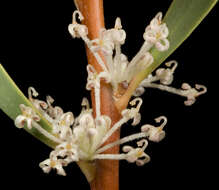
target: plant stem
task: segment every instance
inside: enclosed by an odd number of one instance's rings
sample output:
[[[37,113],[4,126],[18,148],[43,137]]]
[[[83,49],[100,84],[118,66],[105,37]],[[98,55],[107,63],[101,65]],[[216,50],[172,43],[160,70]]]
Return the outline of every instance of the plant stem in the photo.
[[[75,0],[75,3],[78,9],[80,10],[84,17],[83,23],[88,27],[89,35],[89,39],[94,39],[98,37],[100,29],[105,27],[104,26],[103,4],[103,0]],[[94,179],[90,184],[91,190],[119,190],[119,162],[114,160],[113,161],[107,160],[97,160],[96,163],[96,175]],[[101,96],[101,114],[106,115],[110,117],[112,122],[112,125],[118,121],[121,117],[116,107],[115,106],[114,101],[112,97],[112,87],[101,80],[101,90],[100,88]],[[88,63],[89,64],[93,65],[97,72],[101,72],[101,68],[98,64],[94,57],[91,53],[88,48],[86,48]],[[121,132],[117,131],[107,140],[106,144],[116,141],[120,138],[120,133]],[[120,147],[116,146],[104,152],[110,154],[115,154],[119,153],[119,148]],[[93,110],[95,110],[95,104],[94,91],[91,92]]]

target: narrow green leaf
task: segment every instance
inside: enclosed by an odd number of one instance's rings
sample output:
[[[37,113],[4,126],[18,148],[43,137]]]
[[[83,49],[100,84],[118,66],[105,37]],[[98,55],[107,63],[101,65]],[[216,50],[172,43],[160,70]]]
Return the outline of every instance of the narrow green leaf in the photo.
[[[43,128],[49,132],[51,132],[52,129],[50,125],[33,106],[30,101],[26,98],[13,81],[4,69],[2,65],[0,63],[0,109],[5,113],[13,120],[20,114],[21,114],[19,107],[20,104],[24,104],[31,107],[40,115],[41,119],[40,123],[39,123]],[[24,129],[31,134],[44,143],[51,147],[55,147],[56,145],[55,143],[40,133],[34,128],[33,127],[30,131],[26,126]]]

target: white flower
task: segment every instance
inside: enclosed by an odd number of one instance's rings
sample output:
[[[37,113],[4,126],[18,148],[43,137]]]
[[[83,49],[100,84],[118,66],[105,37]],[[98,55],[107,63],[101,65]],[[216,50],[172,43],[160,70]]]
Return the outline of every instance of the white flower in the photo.
[[[28,98],[30,101],[34,106],[35,107],[37,107],[35,108],[39,110],[39,111],[43,109],[47,109],[48,106],[46,102],[36,99],[32,98],[35,97],[37,97],[39,95],[37,91],[32,87],[29,87],[28,90]]]
[[[51,96],[47,96],[46,98],[46,102],[38,99],[33,98],[33,96],[36,97],[39,95],[37,91],[32,87],[29,87],[28,90],[28,98],[33,105],[49,122],[54,124],[55,122],[56,121],[60,119],[60,118],[63,114],[63,110],[59,107],[57,106],[53,107],[52,104],[54,101],[54,100]]]
[[[123,113],[121,113],[124,118],[127,118],[128,121],[129,119],[133,118],[133,121],[132,125],[134,126],[138,124],[139,124],[139,123],[141,119],[141,114],[139,112],[141,106],[143,102],[141,98],[135,98],[135,99],[128,103],[132,106],[136,105],[137,101],[138,103],[136,107],[136,108],[126,109],[121,112]]]
[[[62,162],[68,164],[72,162],[79,161],[78,148],[78,147],[75,143],[73,139],[69,140],[71,141],[64,142],[57,146],[56,146],[55,150],[51,152],[52,157],[54,157],[58,158],[58,157],[64,161]]]
[[[74,11],[73,15],[73,19],[72,24],[69,24],[68,29],[69,33],[71,34],[73,38],[78,38],[82,37],[87,36],[88,32],[88,30],[86,26],[82,24],[78,24],[76,20],[76,16],[78,15],[80,21],[82,21],[84,18],[80,11]]]
[[[87,66],[87,70],[88,74],[86,88],[87,90],[91,90],[93,88],[98,88],[99,90],[100,86],[100,82],[102,78],[103,80],[104,78],[105,82],[109,83],[111,80],[111,78],[108,72],[103,72],[105,71],[98,73],[97,73],[93,66],[89,64]]]
[[[101,29],[100,32],[99,38],[95,39],[91,41],[91,47],[93,50],[94,51],[98,51],[101,49],[104,54],[107,55],[111,55],[113,54],[113,50],[115,46],[115,44],[120,44],[120,45],[124,44],[126,36],[126,34],[124,30],[122,30],[122,26],[121,23],[120,18],[117,18],[115,23],[115,27],[112,29],[107,30],[105,29]]]
[[[63,160],[59,159],[58,159],[55,157],[52,159],[53,158],[47,159],[39,164],[40,168],[42,168],[42,170],[46,173],[48,173],[52,170],[50,169],[54,169],[58,172],[56,173],[63,176],[66,176],[66,174],[63,168],[64,165],[65,167],[65,162]]]
[[[61,107],[55,106],[54,108],[52,105],[54,101],[54,100],[51,96],[47,96],[46,98],[47,104],[47,108],[42,111],[41,111],[46,118],[48,118],[49,115],[51,121],[51,119],[54,120],[59,120],[60,118],[63,114],[64,113]]]
[[[181,90],[180,91],[180,95],[187,97],[187,100],[185,101],[184,102],[185,105],[188,106],[192,105],[196,100],[196,96],[197,97],[207,92],[207,88],[203,85],[196,84],[195,87],[196,88],[192,88],[188,83],[183,83],[181,88],[183,89]]]
[[[59,120],[58,123],[53,125],[53,133],[58,135],[60,139],[66,140],[64,139],[66,139],[71,135],[72,131],[70,127],[73,123],[74,121],[74,117],[72,112],[68,112],[63,114],[62,115]]]
[[[160,11],[150,23],[150,25],[146,27],[145,32],[143,36],[146,41],[150,43],[155,45],[156,48],[160,51],[164,51],[168,49],[169,47],[169,42],[167,39],[169,33],[168,29],[166,25],[166,23],[162,23],[162,14]]]
[[[121,21],[119,17],[117,17],[115,23],[115,25],[113,29],[108,30],[108,36],[109,34],[111,38],[114,43],[115,44],[119,44],[121,45],[125,43],[126,35],[125,31],[122,28]]]
[[[127,153],[125,156],[127,161],[132,163],[137,162],[135,163],[139,166],[145,165],[144,164],[149,162],[150,161],[150,157],[144,152],[146,148],[148,145],[148,144],[147,140],[143,139],[142,140],[137,142],[138,148],[132,148],[134,147],[129,146],[125,146],[123,147],[123,151]],[[142,146],[142,148],[140,148],[138,147]]]
[[[163,121],[163,122],[159,127],[155,127],[152,125],[146,124],[148,125],[144,125],[141,127],[141,131],[146,133],[148,137],[148,139],[154,142],[160,142],[165,136],[165,131],[163,131],[163,129],[167,122],[167,118],[163,116],[161,116],[155,119],[156,122],[161,122],[162,119]]]
[[[100,50],[106,55],[111,55],[113,54],[114,44],[111,38],[112,37],[106,34],[108,34],[106,29],[101,29],[100,31],[99,38],[97,39],[95,39],[91,41],[91,48],[94,52],[98,52]]]
[[[173,79],[173,75],[176,68],[178,64],[176,61],[170,61],[165,64],[165,65],[169,67],[172,67],[170,66],[175,65],[170,69],[171,68],[163,69],[165,68],[160,68],[156,70],[156,76],[160,81],[160,83],[166,85],[170,85],[172,83]]]
[[[18,115],[15,120],[15,126],[19,128],[23,128],[25,124],[26,123],[27,123],[27,127],[28,129],[32,129],[32,122],[34,121],[38,122],[40,121],[40,117],[33,111],[31,107],[28,107],[23,104],[19,104],[21,105],[19,106],[21,110],[22,114],[23,115]]]

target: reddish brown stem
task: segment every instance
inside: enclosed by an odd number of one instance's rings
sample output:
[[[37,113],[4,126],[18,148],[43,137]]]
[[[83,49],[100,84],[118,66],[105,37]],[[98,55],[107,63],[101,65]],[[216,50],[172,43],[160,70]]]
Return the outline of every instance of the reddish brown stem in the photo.
[[[82,13],[84,17],[83,23],[88,27],[89,34],[89,38],[92,39],[99,37],[99,32],[101,28],[104,28],[103,2],[102,0],[101,0],[74,0],[78,8]],[[97,169],[95,178],[90,184],[91,190],[119,190],[119,161],[101,160],[97,160],[96,163]],[[112,90],[111,86],[107,84],[102,81],[101,84],[101,114],[106,115],[110,117],[112,122],[112,125],[118,121],[121,117],[115,106],[114,101],[112,97]],[[91,53],[88,48],[86,48],[88,63],[95,67],[96,71],[100,72],[101,70],[100,66],[99,66],[94,57]],[[117,131],[110,137],[106,143],[109,143],[118,140],[121,132]],[[114,154],[119,153],[119,147],[114,147],[104,152],[105,153]],[[92,98],[92,105],[94,111],[95,109],[95,103],[94,94],[93,90],[91,94]]]

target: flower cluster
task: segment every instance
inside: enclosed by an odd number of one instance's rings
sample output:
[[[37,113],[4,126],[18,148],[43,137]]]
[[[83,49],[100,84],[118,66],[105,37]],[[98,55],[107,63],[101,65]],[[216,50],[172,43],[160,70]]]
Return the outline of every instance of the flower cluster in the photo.
[[[153,56],[148,52],[154,47],[163,52],[169,48],[168,31],[166,24],[162,22],[162,14],[159,12],[146,28],[143,37],[145,40],[140,50],[133,59],[129,62],[126,56],[121,53],[121,47],[124,43],[126,38],[126,34],[122,27],[120,19],[116,19],[114,28],[107,30],[103,28],[100,32],[99,38],[91,40],[88,37],[88,30],[86,26],[76,21],[77,14],[80,21],[83,20],[83,15],[78,11],[73,12],[73,20],[68,29],[73,38],[82,38],[94,56],[101,67],[102,71],[98,73],[93,66],[89,65],[87,67],[88,74],[86,88],[88,90],[94,89],[96,118],[93,115],[93,111],[90,107],[88,100],[85,97],[82,101],[82,109],[80,115],[75,118],[72,112],[64,112],[59,106],[53,106],[54,99],[50,96],[47,96],[45,101],[37,99],[38,94],[34,88],[30,87],[28,90],[29,99],[33,106],[20,104],[21,113],[15,120],[15,124],[18,128],[22,128],[26,126],[30,130],[34,127],[44,136],[58,144],[50,154],[48,159],[40,163],[40,166],[45,173],[50,172],[54,168],[59,175],[66,175],[63,167],[73,162],[84,161],[91,161],[99,159],[124,160],[141,166],[150,161],[150,157],[145,152],[148,145],[148,141],[159,142],[165,137],[165,133],[163,129],[167,122],[167,118],[163,116],[156,118],[155,122],[161,124],[157,127],[147,124],[142,126],[140,132],[135,134],[129,135],[109,144],[105,144],[108,138],[124,124],[131,120],[133,126],[138,125],[141,119],[140,108],[142,104],[142,100],[139,96],[129,102],[130,107],[121,111],[121,119],[111,126],[111,119],[106,115],[101,114],[100,88],[101,80],[111,84],[114,94],[114,99],[119,98],[128,87],[130,83],[137,73],[151,65],[153,62]],[[144,88],[156,88],[187,97],[185,104],[190,105],[194,103],[196,97],[206,92],[206,87],[199,85],[193,88],[185,82],[182,86],[182,89],[176,89],[169,86],[173,80],[173,75],[178,63],[174,61],[166,63],[167,68],[159,68],[154,75],[150,75],[144,80],[141,83],[133,95],[138,96],[144,93]],[[106,154],[105,151],[115,146],[124,144],[137,139],[137,147],[133,147],[128,145],[122,146],[123,153],[117,154]],[[42,117],[50,124],[52,133],[50,133],[40,125],[40,118]]]
[[[149,26],[146,27],[145,32],[143,36],[145,41],[142,46],[140,50],[133,59],[129,62],[126,56],[121,51],[121,47],[125,42],[126,34],[122,27],[120,18],[116,19],[114,28],[107,30],[103,28],[100,32],[99,38],[91,40],[88,37],[88,31],[85,25],[76,22],[76,15],[79,15],[79,19],[83,21],[83,17],[79,11],[75,11],[73,14],[73,22],[69,26],[69,31],[72,37],[81,37],[87,45],[87,46],[93,54],[99,64],[102,68],[102,72],[104,73],[103,78],[106,78],[106,81],[112,85],[114,92],[114,97],[117,98],[122,95],[122,89],[126,89],[133,78],[139,71],[146,68],[153,62],[153,58],[149,51],[152,47],[156,47],[159,51],[163,51],[167,50],[169,46],[168,35],[168,29],[165,23],[162,23],[162,13],[158,13],[155,17],[151,22]],[[105,64],[100,55],[100,53],[104,56]]]
[[[126,34],[122,27],[120,18],[116,19],[114,28],[107,30],[103,28],[100,32],[99,38],[92,40],[88,39],[88,31],[85,25],[76,23],[76,16],[78,13],[80,21],[84,18],[78,10],[73,13],[73,22],[69,26],[69,31],[72,37],[81,37],[85,42],[95,57],[97,61],[101,66],[103,71],[98,75],[94,68],[91,69],[92,66],[88,66],[88,72],[89,76],[96,76],[98,81],[101,78],[112,85],[114,92],[114,99],[120,98],[128,87],[132,79],[142,70],[144,70],[153,63],[154,59],[149,51],[154,47],[159,51],[166,51],[169,47],[168,35],[169,33],[166,23],[162,23],[162,13],[160,12],[156,15],[145,29],[143,36],[145,41],[137,54],[129,62],[127,56],[121,52],[121,47],[125,42]],[[136,96],[141,95],[146,87],[156,88],[187,97],[187,101],[185,101],[185,105],[192,105],[195,101],[196,97],[206,92],[206,87],[202,85],[196,85],[194,89],[185,82],[179,90],[168,86],[173,82],[173,75],[177,65],[176,61],[171,61],[165,64],[168,67],[175,66],[166,69],[162,68],[158,69],[155,76],[150,75],[144,80],[142,82],[136,90],[134,94]],[[101,58],[100,53],[102,53],[104,60]],[[158,81],[161,84],[153,83]]]
[[[71,112],[64,113],[60,107],[52,106],[53,100],[49,95],[46,102],[35,98],[38,94],[34,88],[30,87],[28,90],[30,100],[38,112],[51,124],[52,130],[52,134],[49,133],[39,124],[40,118],[32,108],[21,104],[20,108],[22,112],[15,120],[15,124],[19,129],[26,125],[30,129],[34,127],[51,140],[58,144],[50,154],[49,158],[39,164],[40,166],[45,173],[50,172],[52,168],[57,170],[57,174],[62,175],[66,175],[63,167],[73,162],[76,162],[81,160],[88,161],[99,159],[109,159],[126,160],[132,163],[136,162],[137,165],[142,165],[148,162],[150,158],[145,152],[148,142],[146,138],[151,141],[158,142],[164,138],[165,134],[163,128],[166,124],[166,118],[162,116],[156,119],[156,122],[160,122],[163,118],[164,122],[158,127],[151,125],[143,125],[140,132],[120,139],[107,145],[103,145],[109,137],[125,123],[129,120],[133,119],[132,125],[137,125],[140,121],[141,117],[139,111],[142,104],[141,98],[136,98],[130,102],[131,108],[128,108],[122,111],[122,118],[111,127],[111,120],[108,116],[100,115],[94,118],[88,101],[85,97],[82,102],[82,110],[79,116],[75,118]],[[104,154],[104,151],[115,146],[123,144],[138,139],[142,139],[137,142],[137,146],[136,148],[126,145],[122,148],[124,153],[118,154]],[[97,79],[93,78],[93,82]]]

